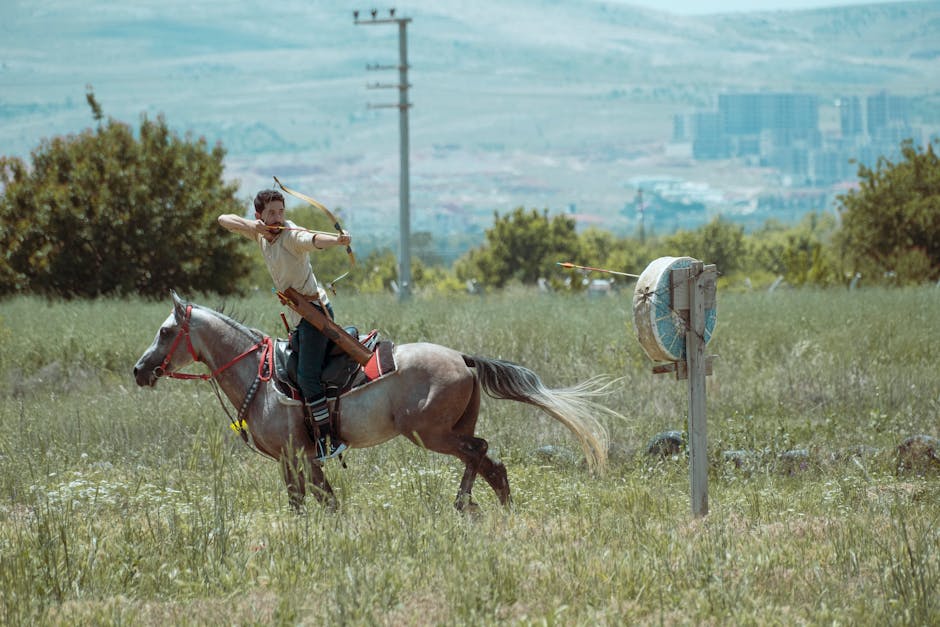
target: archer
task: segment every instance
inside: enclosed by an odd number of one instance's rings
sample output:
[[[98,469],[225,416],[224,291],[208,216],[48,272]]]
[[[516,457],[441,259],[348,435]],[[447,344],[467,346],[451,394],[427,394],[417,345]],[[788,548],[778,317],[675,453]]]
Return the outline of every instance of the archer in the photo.
[[[334,234],[316,232],[301,228],[284,218],[285,206],[284,197],[278,190],[268,189],[258,193],[254,199],[255,221],[233,214],[223,214],[218,217],[219,224],[229,231],[241,234],[258,243],[261,253],[277,291],[284,292],[292,287],[332,320],[334,313],[326,292],[317,280],[310,261],[309,252],[336,246],[346,246],[350,252],[351,236],[344,231]],[[288,314],[297,341],[298,359],[297,377],[304,399],[305,411],[314,424],[318,435],[318,459],[323,460],[334,457],[346,449],[346,445],[331,433],[329,410],[321,377],[329,340],[323,333],[291,308]]]

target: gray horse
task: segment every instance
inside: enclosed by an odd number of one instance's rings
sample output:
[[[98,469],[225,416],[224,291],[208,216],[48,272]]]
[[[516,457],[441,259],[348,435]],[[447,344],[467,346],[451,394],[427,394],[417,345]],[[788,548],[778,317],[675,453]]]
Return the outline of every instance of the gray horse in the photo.
[[[495,492],[501,504],[510,504],[510,490],[505,466],[487,456],[488,442],[474,435],[483,390],[494,398],[518,401],[538,407],[568,428],[577,437],[591,469],[602,470],[607,458],[607,433],[595,415],[620,416],[592,399],[604,394],[607,385],[597,378],[567,389],[548,389],[530,369],[509,362],[468,355],[430,342],[398,345],[394,350],[395,371],[341,396],[342,415],[339,434],[350,448],[372,447],[401,434],[419,446],[459,458],[466,466],[454,506],[459,510],[476,509],[470,494],[477,474],[481,474]],[[136,363],[133,372],[138,386],[154,386],[160,377],[212,379],[245,419],[250,440],[260,452],[280,462],[292,507],[301,508],[309,480],[319,501],[336,506],[335,496],[315,456],[316,447],[308,435],[301,407],[283,403],[269,376],[272,358],[271,339],[216,311],[181,300],[174,291],[173,310],[160,327],[153,342]],[[212,374],[190,375],[179,371],[196,360],[205,364]]]

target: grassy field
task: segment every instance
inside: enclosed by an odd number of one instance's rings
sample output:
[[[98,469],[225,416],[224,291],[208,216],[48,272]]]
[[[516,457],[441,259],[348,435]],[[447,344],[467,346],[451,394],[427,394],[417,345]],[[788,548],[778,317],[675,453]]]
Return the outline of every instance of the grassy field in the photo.
[[[940,289],[719,294],[718,327],[708,351],[720,355],[708,385],[709,516],[691,517],[687,457],[646,455],[647,442],[659,432],[685,429],[687,387],[666,375],[654,376],[632,332],[630,295],[594,300],[517,291],[479,299],[421,300],[401,308],[392,298],[339,295],[336,303],[339,320],[377,328],[400,343],[427,340],[528,365],[553,387],[572,384],[599,373],[624,378],[607,402],[627,419],[606,423],[611,435],[610,466],[602,477],[589,474],[570,435],[530,406],[486,399],[479,431],[508,469],[515,505],[503,511],[482,480],[474,492],[482,513],[463,517],[451,509],[462,469],[456,460],[425,452],[402,440],[347,454],[348,470],[333,462],[326,469],[343,505],[335,514],[311,504],[303,515],[291,514],[276,464],[251,453],[234,434],[207,383],[163,380],[154,390],[136,388],[130,370],[170,309],[170,301],[49,302],[24,297],[0,302],[0,623],[5,624],[420,624],[940,624],[940,469],[927,463],[915,472],[897,472],[897,446],[910,435],[939,436],[940,406]],[[273,297],[260,295],[226,303],[226,311],[271,334],[283,334]],[[215,297],[193,299],[217,307]]]

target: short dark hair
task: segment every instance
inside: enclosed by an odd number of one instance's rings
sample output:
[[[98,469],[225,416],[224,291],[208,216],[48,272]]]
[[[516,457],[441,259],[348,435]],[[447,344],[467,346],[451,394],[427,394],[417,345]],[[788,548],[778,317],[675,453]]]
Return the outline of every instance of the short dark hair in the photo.
[[[265,207],[269,202],[276,201],[280,201],[284,203],[284,197],[279,190],[267,189],[266,190],[259,191],[254,200],[254,206],[256,213],[262,213]]]

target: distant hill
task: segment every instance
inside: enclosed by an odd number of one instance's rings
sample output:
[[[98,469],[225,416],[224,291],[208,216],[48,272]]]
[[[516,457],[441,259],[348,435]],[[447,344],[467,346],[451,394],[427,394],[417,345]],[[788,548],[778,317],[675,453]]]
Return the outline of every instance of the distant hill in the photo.
[[[612,0],[505,0],[492,6],[453,0],[419,1],[398,8],[414,20],[408,27],[413,221],[415,230],[465,233],[487,225],[494,210],[504,212],[521,205],[571,212],[624,231],[631,228],[633,192],[627,180],[646,175],[680,176],[734,194],[756,193],[768,180],[766,172],[742,169],[738,163],[698,164],[667,153],[673,114],[713,106],[718,93],[739,90],[805,91],[819,94],[826,104],[839,95],[865,96],[882,89],[915,98],[913,109],[927,119],[939,109],[940,1],[864,5],[821,10],[679,17]],[[141,115],[164,114],[173,128],[225,144],[229,176],[240,179],[246,198],[275,175],[332,205],[344,207],[351,227],[385,239],[397,230],[398,116],[394,110],[366,108],[368,103],[394,102],[398,90],[366,90],[367,82],[396,82],[396,72],[366,72],[366,63],[397,64],[397,30],[390,26],[354,26],[351,12],[323,0],[181,2],[177,0],[72,3],[11,0],[0,5],[0,154],[26,156],[43,137],[79,131],[93,122],[83,96],[89,83],[109,116],[135,124]],[[822,111],[824,124],[833,124],[834,108]]]

